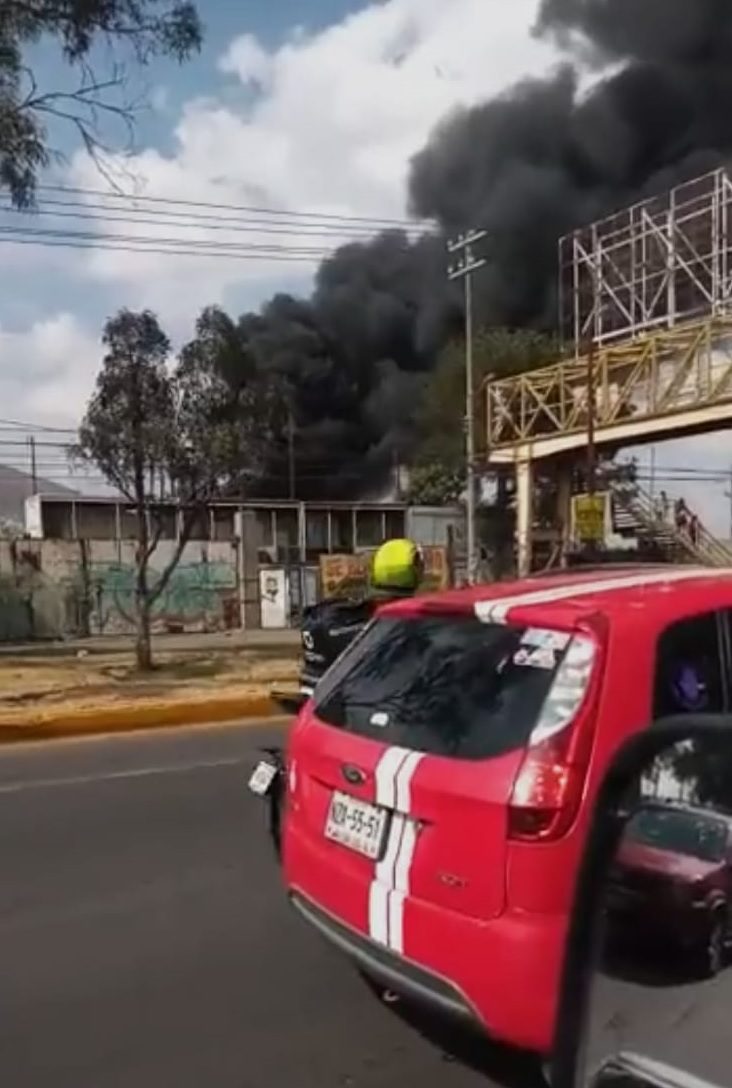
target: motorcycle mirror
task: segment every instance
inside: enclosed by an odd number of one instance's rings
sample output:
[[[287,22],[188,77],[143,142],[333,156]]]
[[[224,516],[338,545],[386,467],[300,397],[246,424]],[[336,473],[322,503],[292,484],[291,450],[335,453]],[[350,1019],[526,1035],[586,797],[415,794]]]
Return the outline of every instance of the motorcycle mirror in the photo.
[[[308,699],[307,695],[300,691],[289,692],[271,691],[271,700],[287,715],[297,716]]]
[[[657,723],[621,750],[601,789],[580,870],[568,942],[555,1049],[550,1079],[559,1088],[732,1088],[729,1011],[732,1006],[732,718],[693,717]]]

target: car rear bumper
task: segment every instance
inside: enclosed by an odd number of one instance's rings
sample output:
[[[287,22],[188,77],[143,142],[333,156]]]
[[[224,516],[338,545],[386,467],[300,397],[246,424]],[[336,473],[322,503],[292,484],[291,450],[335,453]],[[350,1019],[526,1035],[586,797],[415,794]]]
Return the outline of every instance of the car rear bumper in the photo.
[[[458,1020],[474,1028],[483,1029],[481,1017],[467,999],[454,984],[394,953],[339,921],[296,890],[290,890],[290,901],[295,910],[326,939],[356,962],[358,966],[374,980],[403,997],[414,1001],[445,1016]]]

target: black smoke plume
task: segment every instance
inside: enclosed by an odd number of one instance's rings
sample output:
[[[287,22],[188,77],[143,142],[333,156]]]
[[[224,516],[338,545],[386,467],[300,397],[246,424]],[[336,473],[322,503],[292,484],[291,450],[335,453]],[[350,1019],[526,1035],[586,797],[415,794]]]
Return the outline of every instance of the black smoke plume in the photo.
[[[435,220],[443,236],[412,242],[402,233],[388,233],[367,244],[346,246],[321,266],[311,300],[274,299],[257,319],[260,364],[287,375],[295,418],[295,449],[301,472],[298,495],[352,495],[379,483],[394,459],[409,457],[415,398],[443,343],[460,325],[460,295],[446,286],[444,237],[467,227],[482,226],[490,232],[485,271],[475,280],[479,315],[484,324],[553,330],[556,320],[557,239],[572,228],[725,163],[732,148],[732,0],[542,0],[534,32],[554,40],[565,60],[548,79],[529,79],[488,102],[446,117],[411,163],[408,207],[415,216]],[[270,491],[285,478],[284,448],[266,488]]]

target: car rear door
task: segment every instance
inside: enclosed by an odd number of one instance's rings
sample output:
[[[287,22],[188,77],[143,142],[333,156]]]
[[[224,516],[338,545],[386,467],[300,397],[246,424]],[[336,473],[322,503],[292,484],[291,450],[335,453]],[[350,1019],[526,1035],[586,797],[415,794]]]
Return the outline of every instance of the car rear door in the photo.
[[[508,800],[530,736],[549,689],[564,641],[559,637],[555,649],[536,646],[536,631],[483,623],[470,613],[395,614],[380,617],[320,684],[310,716],[297,727],[290,753],[297,779],[289,873],[303,890],[304,882],[321,905],[395,951],[405,952],[405,918],[419,929],[426,919],[457,917],[485,922],[504,911]],[[331,839],[333,807],[344,798],[371,804],[382,817],[376,854],[367,858],[360,843]]]

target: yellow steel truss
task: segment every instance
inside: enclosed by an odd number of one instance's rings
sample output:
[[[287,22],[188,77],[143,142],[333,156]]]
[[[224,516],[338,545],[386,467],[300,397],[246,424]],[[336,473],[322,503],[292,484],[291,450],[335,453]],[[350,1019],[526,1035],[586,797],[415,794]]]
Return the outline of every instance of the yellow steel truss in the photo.
[[[732,316],[678,326],[619,345],[597,348],[592,363],[595,398],[595,427],[599,430],[626,422],[663,417],[732,401]],[[488,380],[484,385],[488,450],[495,450],[538,439],[569,435],[587,430],[589,359],[585,356],[506,379]]]

